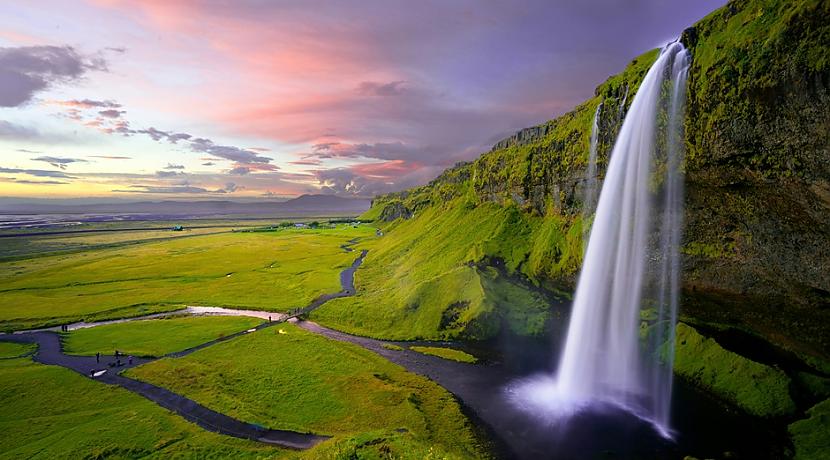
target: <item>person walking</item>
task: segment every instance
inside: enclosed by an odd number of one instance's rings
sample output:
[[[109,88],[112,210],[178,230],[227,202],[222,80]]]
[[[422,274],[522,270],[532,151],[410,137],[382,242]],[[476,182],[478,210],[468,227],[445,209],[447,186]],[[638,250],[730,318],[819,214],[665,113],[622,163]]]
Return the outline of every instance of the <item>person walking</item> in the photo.
[[[133,364],[133,357],[131,354],[128,358],[128,362],[130,366],[131,365]]]
[[[100,352],[96,352],[96,363],[100,363]]]

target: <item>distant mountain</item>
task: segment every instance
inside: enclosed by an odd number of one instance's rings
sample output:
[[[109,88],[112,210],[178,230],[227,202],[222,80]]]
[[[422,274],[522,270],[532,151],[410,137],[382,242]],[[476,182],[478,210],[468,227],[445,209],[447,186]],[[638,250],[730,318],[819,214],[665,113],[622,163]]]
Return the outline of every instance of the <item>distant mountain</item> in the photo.
[[[370,208],[370,200],[365,199],[347,198],[328,195],[304,195],[285,201],[225,201],[219,200],[201,201],[177,201],[173,200],[157,201],[68,204],[59,200],[4,200],[0,201],[0,213],[9,214],[94,214],[99,213],[108,214],[112,213],[125,214],[149,214],[179,216],[220,216],[233,215],[272,216],[277,217],[281,216],[348,215],[358,215]]]

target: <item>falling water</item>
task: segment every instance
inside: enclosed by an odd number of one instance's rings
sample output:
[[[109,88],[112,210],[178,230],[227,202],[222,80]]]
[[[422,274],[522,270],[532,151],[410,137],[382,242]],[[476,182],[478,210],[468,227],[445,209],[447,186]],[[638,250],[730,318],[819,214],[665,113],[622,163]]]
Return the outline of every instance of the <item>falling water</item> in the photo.
[[[618,108],[617,121],[617,127],[623,119],[623,115],[625,111],[625,108],[629,92],[629,87],[630,86],[626,85],[624,96]]]
[[[592,129],[590,137],[590,142],[588,162],[585,175],[585,183],[583,200],[582,221],[584,225],[583,234],[583,241],[587,242],[588,230],[587,221],[595,210],[598,186],[597,167],[597,156],[598,134],[599,129],[598,125],[599,121],[599,116],[602,109],[602,101],[597,107],[593,118]]]
[[[577,285],[567,337],[555,379],[549,384],[531,383],[517,390],[519,397],[548,411],[566,413],[594,402],[618,405],[653,423],[663,435],[669,436],[669,409],[671,394],[671,366],[679,284],[679,247],[682,221],[682,127],[685,81],[689,58],[684,46],[677,42],[666,46],[643,80],[627,114],[614,146],[599,198],[581,274]],[[641,326],[647,338],[641,340]]]

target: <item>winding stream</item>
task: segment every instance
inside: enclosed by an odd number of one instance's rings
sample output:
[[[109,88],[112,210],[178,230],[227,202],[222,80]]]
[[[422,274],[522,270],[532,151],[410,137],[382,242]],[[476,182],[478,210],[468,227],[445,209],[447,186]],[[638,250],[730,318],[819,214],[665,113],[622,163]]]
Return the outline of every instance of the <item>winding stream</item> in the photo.
[[[357,344],[415,373],[428,377],[456,396],[467,414],[494,442],[497,456],[508,458],[538,459],[605,458],[681,458],[689,454],[704,457],[724,457],[727,453],[738,458],[774,458],[778,435],[757,420],[726,408],[691,386],[678,382],[674,397],[673,425],[677,431],[677,439],[670,441],[660,436],[649,423],[613,407],[600,408],[574,416],[565,425],[545,424],[509,403],[506,393],[509,383],[519,377],[555,368],[555,357],[550,343],[505,335],[487,344],[452,344],[486,358],[481,364],[464,364],[418,353],[405,348],[414,343],[384,341],[346,334],[297,318],[334,298],[355,295],[354,274],[368,252],[363,250],[350,267],[340,272],[341,292],[321,296],[292,315],[218,307],[192,306],[173,312],[95,323],[76,323],[69,325],[69,330],[172,315],[233,315],[275,320],[258,326],[257,330],[290,321],[307,330],[335,340]],[[127,378],[115,372],[107,372],[94,379],[133,391],[210,431],[296,449],[309,448],[326,439],[322,436],[270,429],[243,422],[211,410],[189,399],[160,387]],[[101,369],[93,357],[70,356],[63,353],[57,328],[0,335],[0,340],[39,343],[39,349],[33,358],[38,362],[63,366],[89,377],[91,370]],[[167,356],[180,357],[220,342],[231,340],[249,332],[243,331]],[[134,363],[118,369],[134,367],[154,360],[134,358]],[[405,350],[391,350],[383,346],[390,343],[401,345]],[[104,365],[116,358],[109,356],[101,359]],[[354,239],[342,248],[350,252]],[[449,343],[431,343],[440,346]]]

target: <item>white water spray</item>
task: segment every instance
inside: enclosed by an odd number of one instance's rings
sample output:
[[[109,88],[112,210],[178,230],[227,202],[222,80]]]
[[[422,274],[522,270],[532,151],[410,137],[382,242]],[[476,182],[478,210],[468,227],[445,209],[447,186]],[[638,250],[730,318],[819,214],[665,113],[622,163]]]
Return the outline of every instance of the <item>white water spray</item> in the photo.
[[[682,125],[686,75],[689,62],[688,52],[676,41],[666,46],[643,80],[626,116],[613,149],[599,199],[585,256],[575,295],[567,337],[555,379],[537,380],[514,389],[515,400],[531,410],[563,415],[595,402],[620,406],[649,421],[665,436],[669,436],[669,412],[671,393],[673,347],[679,285],[679,249],[682,221]],[[648,340],[641,339],[641,324],[648,333]]]
[[[583,224],[586,224],[588,219],[595,210],[598,188],[597,165],[597,152],[599,128],[599,118],[603,104],[601,101],[596,108],[593,120],[590,141],[588,163],[585,175],[585,183],[583,201],[582,218]],[[585,225],[584,235],[583,240],[587,241],[587,225]]]

